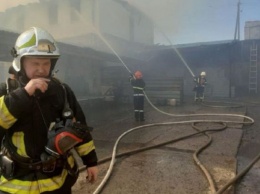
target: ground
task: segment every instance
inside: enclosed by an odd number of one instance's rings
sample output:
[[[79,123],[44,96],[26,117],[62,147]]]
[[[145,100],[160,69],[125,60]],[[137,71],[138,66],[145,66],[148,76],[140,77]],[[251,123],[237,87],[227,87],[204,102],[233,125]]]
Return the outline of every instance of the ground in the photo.
[[[213,190],[218,191],[222,188],[248,165],[260,152],[260,136],[258,116],[260,113],[260,104],[256,99],[220,99],[221,103],[215,102],[202,104],[193,102],[188,100],[181,105],[175,106],[157,106],[158,110],[154,109],[146,102],[145,109],[146,121],[142,123],[136,123],[133,118],[134,114],[132,104],[117,104],[113,102],[103,102],[98,106],[91,106],[82,104],[85,113],[89,124],[95,128],[92,134],[95,141],[96,149],[100,161],[99,168],[99,177],[97,182],[92,185],[86,182],[85,178],[86,174],[82,171],[78,180],[73,189],[73,194],[90,193],[115,194],[123,193],[172,194],[202,194],[214,193]],[[220,120],[240,122],[244,121],[243,117],[227,116],[227,114],[246,115],[253,118],[255,121],[253,125],[246,125],[229,123],[226,129],[216,132],[210,132],[209,135],[213,137],[211,144],[199,153],[198,157],[199,161],[195,162],[194,153],[209,141],[208,137],[202,134],[183,139],[178,141],[159,146],[155,145],[165,142],[171,141],[196,132],[190,123],[182,124],[168,124],[171,122],[197,120]],[[260,188],[257,186],[260,178],[259,160],[245,176],[232,187],[220,193],[233,194],[255,194],[260,193]],[[117,154],[149,146],[153,146],[155,148],[140,152],[130,153],[116,159],[114,164],[109,167],[115,143],[121,135],[130,129],[134,130],[122,137],[118,143],[116,151]],[[206,123],[204,124],[199,124],[200,129],[222,128],[222,125],[214,123]],[[109,169],[112,172],[102,189],[97,190]],[[225,114],[221,116],[205,116],[204,114]],[[203,114],[203,116],[194,117],[189,114]],[[202,168],[205,168],[209,174],[203,174]],[[142,128],[143,125],[154,125],[148,127]],[[213,183],[209,184],[210,177],[212,177]],[[228,101],[236,104],[225,103]],[[200,163],[204,166],[199,167]]]

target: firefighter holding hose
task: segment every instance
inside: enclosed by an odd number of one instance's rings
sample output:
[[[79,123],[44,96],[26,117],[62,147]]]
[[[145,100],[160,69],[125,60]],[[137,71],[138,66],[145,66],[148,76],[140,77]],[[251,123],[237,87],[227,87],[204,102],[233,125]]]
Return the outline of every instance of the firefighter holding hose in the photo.
[[[206,77],[206,73],[204,71],[202,72],[201,72],[200,76],[196,77],[194,77],[194,81],[196,85],[195,86],[193,90],[194,90],[195,94],[194,102],[195,101],[204,101],[204,93],[205,87],[207,83]]]
[[[130,77],[130,82],[132,86],[133,90],[133,94],[134,110],[134,116],[136,121],[145,121],[144,114],[144,95],[143,91],[145,87],[145,83],[143,79],[143,75],[142,75],[141,71],[137,71],[134,73],[134,77],[132,74]]]

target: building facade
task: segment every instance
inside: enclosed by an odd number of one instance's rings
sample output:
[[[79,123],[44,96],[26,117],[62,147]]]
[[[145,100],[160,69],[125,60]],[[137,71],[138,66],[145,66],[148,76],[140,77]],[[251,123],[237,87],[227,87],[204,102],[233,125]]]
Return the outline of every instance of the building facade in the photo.
[[[244,37],[245,35],[244,39],[246,40],[255,39],[260,39],[260,21],[248,21],[245,23],[244,32]]]
[[[9,53],[14,44],[18,34],[26,30],[32,26],[40,27],[48,30],[58,42],[61,50],[61,57],[57,64],[57,76],[73,87],[78,98],[84,98],[92,96],[100,96],[103,92],[103,88],[108,88],[112,86],[115,79],[108,80],[103,78],[111,71],[109,67],[113,66],[113,68],[119,69],[127,75],[130,74],[126,71],[120,60],[124,61],[128,65],[140,63],[133,58],[139,51],[148,45],[153,45],[153,26],[151,21],[144,15],[136,9],[125,2],[120,0],[40,0],[39,3],[32,3],[15,7],[0,13],[1,30],[0,62],[1,60],[1,82],[8,76],[6,69],[11,63],[12,59]],[[120,74],[121,78],[125,74]]]
[[[39,3],[32,3],[25,5],[20,5],[0,13],[0,19],[1,25],[0,29],[18,33],[22,32],[32,26],[37,26],[48,30],[58,41],[83,47],[89,47],[96,50],[104,52],[112,53],[116,52],[119,56],[133,56],[135,51],[139,48],[145,45],[152,45],[154,40],[153,33],[153,26],[152,21],[134,7],[124,1],[118,0],[40,0]]]

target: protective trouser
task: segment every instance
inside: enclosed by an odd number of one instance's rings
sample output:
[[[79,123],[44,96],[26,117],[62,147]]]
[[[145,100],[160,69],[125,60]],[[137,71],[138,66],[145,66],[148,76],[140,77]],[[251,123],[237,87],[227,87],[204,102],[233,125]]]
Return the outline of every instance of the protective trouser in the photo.
[[[198,100],[204,100],[204,87],[202,86],[197,86],[195,92],[195,101]]]
[[[140,95],[134,95],[134,104],[135,120],[138,121],[144,121],[144,95],[142,94]]]

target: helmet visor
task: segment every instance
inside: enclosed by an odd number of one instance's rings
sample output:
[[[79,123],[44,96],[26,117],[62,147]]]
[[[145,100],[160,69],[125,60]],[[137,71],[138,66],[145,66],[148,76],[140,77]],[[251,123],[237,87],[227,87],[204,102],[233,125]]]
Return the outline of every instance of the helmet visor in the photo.
[[[43,39],[38,41],[38,45],[37,48],[38,52],[42,52],[53,53],[56,49],[55,45],[53,45],[55,44],[49,41],[50,40]]]

